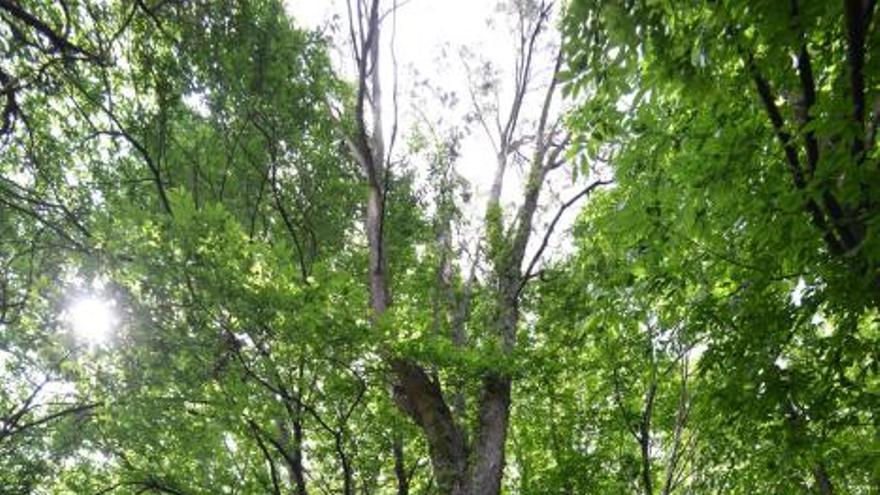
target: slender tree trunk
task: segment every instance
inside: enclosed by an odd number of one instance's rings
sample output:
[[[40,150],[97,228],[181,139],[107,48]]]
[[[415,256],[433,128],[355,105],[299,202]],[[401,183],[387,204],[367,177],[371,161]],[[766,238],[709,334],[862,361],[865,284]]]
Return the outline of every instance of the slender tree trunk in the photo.
[[[395,432],[393,440],[393,445],[394,469],[397,482],[397,495],[409,495],[409,477],[406,469],[405,456],[402,436],[399,432]]]
[[[825,469],[824,463],[818,461],[813,467],[812,473],[815,481],[817,490],[820,495],[834,495],[834,489],[831,481]]]
[[[651,427],[653,411],[654,399],[657,387],[656,376],[652,376],[652,380],[646,393],[645,406],[639,428],[639,441],[642,460],[642,482],[645,495],[653,495],[654,490],[653,485],[651,454]]]
[[[356,487],[354,480],[354,474],[352,465],[347,453],[345,451],[342,434],[337,433],[335,436],[334,443],[337,456],[342,470],[343,478],[343,495],[354,495]]]
[[[296,495],[308,495],[307,486],[304,469],[302,447],[304,439],[304,433],[302,421],[302,416],[292,415],[290,423],[283,421],[278,421],[277,426],[280,432],[279,443],[280,448],[283,448],[283,457],[287,466],[288,476],[291,484],[294,488]],[[299,406],[296,406],[293,409],[299,413]]]
[[[679,398],[672,443],[672,449],[666,467],[665,479],[661,493],[663,495],[670,495],[674,489],[676,484],[676,473],[678,469],[683,447],[682,442],[683,433],[688,421],[690,403],[688,387],[689,373],[689,359],[684,355],[681,367],[681,383],[680,387]]]
[[[304,439],[303,426],[301,417],[293,422],[293,431],[294,435],[292,449],[292,457],[295,461],[291,467],[291,476],[295,489],[296,495],[307,495],[307,488],[303,463],[303,456],[302,447]]]

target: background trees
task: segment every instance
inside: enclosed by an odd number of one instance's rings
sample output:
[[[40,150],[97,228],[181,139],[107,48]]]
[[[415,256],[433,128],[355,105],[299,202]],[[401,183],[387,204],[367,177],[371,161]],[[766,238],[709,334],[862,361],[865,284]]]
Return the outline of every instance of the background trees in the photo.
[[[876,372],[873,329],[876,325],[877,250],[873,243],[877,209],[873,208],[876,143],[866,144],[872,118],[861,109],[877,97],[873,76],[862,71],[863,58],[874,52],[873,2],[751,4],[746,2],[678,5],[636,2],[629,4],[574,2],[567,23],[573,63],[587,69],[574,77],[573,90],[596,91],[597,96],[572,120],[589,138],[586,149],[611,153],[619,186],[584,214],[582,255],[592,259],[585,267],[610,267],[623,280],[611,286],[612,307],[633,308],[647,340],[657,334],[700,350],[694,375],[699,387],[691,394],[699,407],[689,416],[700,474],[688,478],[702,491],[736,492],[740,483],[726,478],[733,470],[770,492],[786,492],[798,486],[820,493],[869,491],[876,466],[876,429],[871,381]],[[706,411],[724,415],[724,420],[701,417]],[[616,252],[617,267],[602,252]],[[598,277],[595,284],[615,279],[615,275]],[[665,355],[675,357],[675,344]]]

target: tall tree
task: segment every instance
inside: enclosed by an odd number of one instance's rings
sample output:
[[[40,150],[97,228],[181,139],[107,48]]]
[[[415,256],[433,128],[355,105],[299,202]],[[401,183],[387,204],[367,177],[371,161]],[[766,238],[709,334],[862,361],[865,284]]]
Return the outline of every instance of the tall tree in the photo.
[[[524,139],[523,126],[526,99],[535,85],[535,68],[540,39],[547,29],[552,9],[549,3],[522,2],[514,4],[518,39],[512,99],[507,116],[498,118],[497,133],[485,124],[491,117],[480,108],[475,110],[496,150],[496,170],[486,206],[484,242],[490,273],[484,287],[489,306],[488,319],[475,325],[488,325],[471,339],[501,363],[510,359],[516,349],[520,295],[529,280],[534,263],[526,264],[526,249],[531,237],[540,194],[549,173],[562,165],[564,144],[558,124],[552,121],[551,108],[556,91],[563,58],[557,56],[530,135]],[[457,418],[439,379],[426,365],[409,356],[391,353],[386,360],[394,379],[394,393],[397,404],[421,428],[429,447],[435,478],[442,493],[461,494],[493,494],[501,491],[511,401],[512,375],[501,365],[491,365],[477,374],[478,390],[473,436],[464,430],[467,421]],[[349,148],[362,168],[368,190],[365,227],[369,249],[369,287],[374,327],[395,327],[406,324],[393,316],[385,235],[393,226],[386,222],[386,181],[392,162],[392,150],[397,130],[397,121],[393,124],[390,139],[386,140],[380,64],[381,57],[380,40],[383,16],[379,0],[349,3],[349,28],[357,74],[357,90],[354,113],[355,130],[346,137]],[[505,176],[526,139],[533,142],[520,204],[508,225],[500,201]],[[594,181],[581,195],[587,194],[603,183]],[[461,321],[456,324],[464,327],[468,323]],[[457,339],[462,340],[460,327]]]

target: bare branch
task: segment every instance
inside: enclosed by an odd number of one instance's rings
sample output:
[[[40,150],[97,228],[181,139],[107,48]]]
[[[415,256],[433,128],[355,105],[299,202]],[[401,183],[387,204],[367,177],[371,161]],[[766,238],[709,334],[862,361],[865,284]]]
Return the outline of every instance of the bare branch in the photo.
[[[474,111],[475,116],[483,129],[496,155],[500,154],[500,150],[493,133],[490,129],[485,119],[484,113],[477,99],[473,86],[473,82],[471,79],[471,69],[463,55],[460,54],[460,58],[468,78],[468,82],[467,86],[470,98]],[[499,135],[500,133],[500,123],[499,125]]]
[[[515,89],[513,99],[508,117],[501,133],[500,145],[502,153],[506,153],[508,144],[519,121],[519,116],[526,93],[531,75],[531,69],[536,41],[549,16],[552,4],[542,4],[538,17],[535,22],[527,38],[524,31],[521,32],[521,38],[515,78]],[[519,22],[524,23],[523,16]],[[521,29],[525,29],[523,23]]]
[[[381,14],[379,20],[382,24],[389,15],[396,16],[398,10],[403,7],[410,3],[413,0],[403,0],[401,1],[395,1],[394,6]]]
[[[546,152],[550,138],[546,132],[546,128],[555,91],[559,81],[557,76],[560,70],[563,59],[563,48],[561,43],[557,50],[554,67],[552,73],[550,84],[546,92],[544,101],[542,107],[537,130],[537,144],[539,155],[543,160],[543,154]]]
[[[392,10],[392,31],[390,45],[390,49],[393,71],[393,88],[392,92],[393,100],[393,118],[392,129],[387,151],[385,164],[386,170],[390,169],[391,163],[391,158],[398,133],[399,117],[399,72],[398,63],[395,45],[397,30],[397,17],[398,1],[394,0],[394,6]]]
[[[548,246],[550,237],[565,211],[576,203],[599,187],[611,184],[611,180],[606,181],[601,180],[591,183],[567,201],[563,203],[557,211],[549,225],[547,230],[538,249],[532,258],[524,274],[523,279],[519,290],[521,291],[531,276],[537,264]]]

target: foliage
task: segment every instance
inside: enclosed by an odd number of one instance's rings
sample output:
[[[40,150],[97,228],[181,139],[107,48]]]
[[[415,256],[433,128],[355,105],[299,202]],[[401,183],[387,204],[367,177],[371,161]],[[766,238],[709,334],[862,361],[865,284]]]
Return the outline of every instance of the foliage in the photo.
[[[346,82],[332,67],[330,38],[298,28],[279,0],[0,2],[0,494],[474,493],[494,482],[480,470],[503,472],[502,494],[617,493],[769,493],[868,494],[880,490],[880,238],[878,234],[880,91],[876,2],[571,0],[559,25],[564,43],[541,113],[525,117],[539,78],[540,36],[552,34],[548,2],[508,1],[498,14],[512,16],[519,49],[509,122],[500,103],[504,75],[485,63],[465,121],[420,113],[422,121],[382,144],[381,103],[371,98],[380,2],[363,2],[352,28],[360,79]],[[468,224],[475,189],[458,172],[464,141],[478,125],[486,131],[500,170],[522,168],[525,183],[516,212],[496,193]],[[569,236],[575,251],[538,264],[557,220],[542,239],[539,230],[556,198],[548,198],[547,176],[561,167],[577,181],[597,180],[574,199],[589,196]],[[71,328],[72,306],[83,297],[112,301],[114,332],[104,342],[87,342]],[[562,83],[568,111],[553,123],[553,91]],[[436,89],[432,96],[451,115],[459,97]],[[375,305],[377,271],[388,297],[380,312]],[[450,489],[467,476],[470,492]]]

